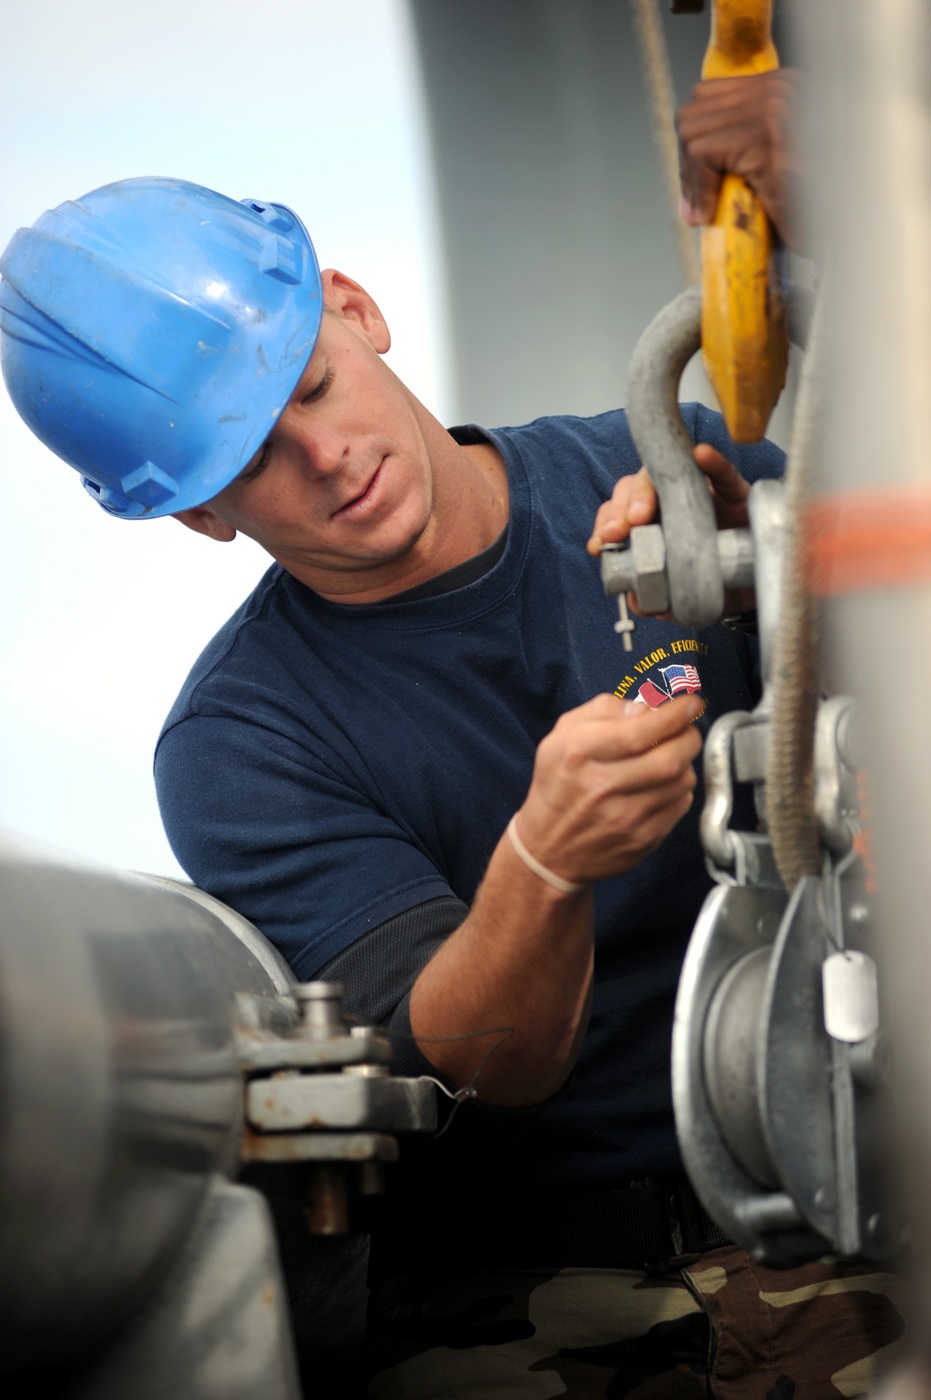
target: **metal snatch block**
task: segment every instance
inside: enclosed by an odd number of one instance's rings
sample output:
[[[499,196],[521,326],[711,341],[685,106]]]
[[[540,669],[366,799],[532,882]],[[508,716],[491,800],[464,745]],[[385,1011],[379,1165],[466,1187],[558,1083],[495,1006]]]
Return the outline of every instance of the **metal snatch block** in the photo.
[[[662,525],[652,524],[632,528],[630,535],[630,546],[637,606],[642,612],[653,615],[670,611],[670,601],[666,563],[666,546]]]
[[[246,1095],[246,1115],[250,1125],[261,1132],[279,1132],[306,1129],[364,1129],[392,1132],[433,1130],[436,1123],[435,1091],[431,1080],[372,1078],[341,1073],[335,1074],[320,1073],[304,1074],[286,1071],[270,1077],[254,1079],[248,1083]]]

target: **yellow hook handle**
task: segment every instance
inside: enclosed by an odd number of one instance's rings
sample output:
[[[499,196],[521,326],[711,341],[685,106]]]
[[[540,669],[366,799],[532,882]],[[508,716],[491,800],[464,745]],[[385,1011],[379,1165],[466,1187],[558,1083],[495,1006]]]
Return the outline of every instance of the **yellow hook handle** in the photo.
[[[740,175],[724,177],[714,222],[702,230],[702,347],[706,372],[720,403],[729,432],[736,443],[760,441],[784,384],[788,359],[784,256],[758,198]],[[702,67],[702,78],[734,77],[767,71],[780,66],[771,35],[772,0],[713,0],[711,38]]]

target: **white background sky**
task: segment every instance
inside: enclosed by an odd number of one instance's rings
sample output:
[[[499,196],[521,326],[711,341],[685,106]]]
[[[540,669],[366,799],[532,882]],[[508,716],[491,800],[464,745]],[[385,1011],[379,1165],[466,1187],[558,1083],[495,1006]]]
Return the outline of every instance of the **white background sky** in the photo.
[[[338,265],[374,293],[394,333],[390,363],[420,397],[446,420],[451,411],[439,253],[416,59],[404,0],[161,0],[155,7],[118,0],[34,0],[8,8],[4,21],[4,80],[0,88],[0,127],[5,137],[0,166],[0,247],[44,210],[117,178],[163,174],[206,184],[229,195],[279,201],[297,208],[312,234],[322,265]],[[124,522],[109,518],[85,496],[77,475],[32,438],[3,393],[0,401],[0,825],[118,866],[169,874],[179,872],[160,827],[151,775],[151,752],[162,721],[197,653],[260,577],[268,560],[249,540],[222,547],[192,534],[172,520]]]

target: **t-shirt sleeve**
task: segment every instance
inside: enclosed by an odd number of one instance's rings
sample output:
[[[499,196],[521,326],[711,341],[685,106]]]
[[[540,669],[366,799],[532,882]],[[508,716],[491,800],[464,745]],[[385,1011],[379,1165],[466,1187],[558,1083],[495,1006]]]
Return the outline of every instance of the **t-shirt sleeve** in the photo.
[[[334,763],[267,727],[224,716],[193,714],[165,730],[156,752],[155,775],[161,815],[175,856],[194,882],[247,917],[277,946],[300,979],[309,979],[363,935],[424,901],[453,896],[447,881],[431,855]]]
[[[397,1074],[438,1076],[439,1072],[418,1048],[411,1031],[409,1005],[411,991],[419,973],[450,934],[463,922],[470,908],[455,898],[438,898],[413,907],[363,935],[348,948],[318,970],[320,978],[345,984],[344,1010],[352,1023],[378,1026],[388,1035],[393,1047],[392,1071]]]

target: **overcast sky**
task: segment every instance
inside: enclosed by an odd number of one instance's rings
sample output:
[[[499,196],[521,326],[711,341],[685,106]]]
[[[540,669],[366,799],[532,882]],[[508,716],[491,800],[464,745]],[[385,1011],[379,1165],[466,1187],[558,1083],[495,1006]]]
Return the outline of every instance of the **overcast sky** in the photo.
[[[311,231],[322,265],[340,266],[377,296],[393,332],[392,366],[442,419],[451,409],[440,259],[413,41],[404,0],[161,0],[157,6],[126,5],[125,0],[32,0],[9,8],[4,21],[4,81],[0,88],[0,129],[6,134],[0,164],[0,245],[44,210],[115,179],[148,174],[186,178],[232,195],[279,201],[296,207]],[[110,519],[87,498],[76,475],[31,437],[3,393],[0,397],[0,672],[0,825],[111,864],[169,874],[179,872],[160,828],[151,775],[151,752],[162,721],[198,652],[259,578],[269,561],[249,540],[221,547],[168,520],[127,522]]]

